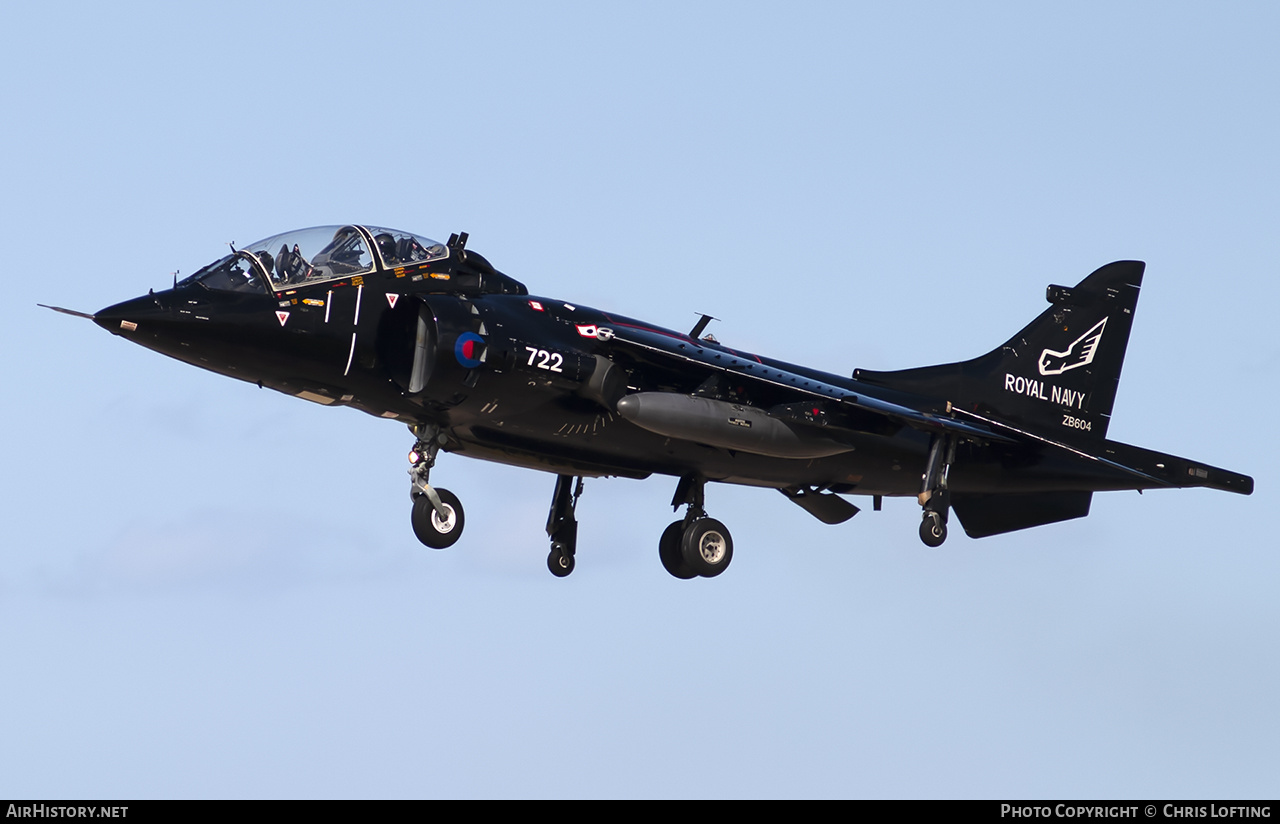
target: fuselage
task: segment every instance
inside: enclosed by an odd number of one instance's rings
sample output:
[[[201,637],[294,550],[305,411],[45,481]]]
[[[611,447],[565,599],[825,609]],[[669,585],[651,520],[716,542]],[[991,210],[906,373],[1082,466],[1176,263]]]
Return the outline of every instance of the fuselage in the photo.
[[[217,262],[172,288],[118,304],[95,315],[98,323],[115,334],[194,365],[325,405],[349,405],[381,418],[439,426],[446,435],[445,451],[561,474],[642,478],[654,473],[768,487],[811,487],[868,495],[916,495],[929,434],[881,420],[869,420],[862,431],[822,432],[821,407],[796,398],[795,391],[835,387],[864,396],[941,409],[946,400],[911,397],[849,378],[746,353],[637,320],[556,299],[530,296],[524,286],[457,244],[443,245],[405,234],[348,225],[293,233],[323,249],[308,255],[291,234],[268,239]],[[955,491],[986,492],[1108,488],[1093,473],[1084,487],[1079,465],[1040,454],[1030,466],[1024,453],[989,448],[963,452],[950,481]],[[619,354],[610,339],[623,333],[654,341],[652,357],[641,346]],[[698,424],[723,409],[737,428],[715,436]],[[631,396],[652,399],[638,414],[632,401],[620,415],[619,400]],[[1010,461],[1021,463],[1016,483],[1008,472]],[[1132,479],[1117,477],[1114,488],[1132,488]],[[767,438],[768,426],[784,437]]]
[[[977,358],[886,372],[856,370],[847,377],[738,351],[704,335],[707,315],[688,334],[558,299],[536,296],[467,247],[465,233],[444,244],[399,230],[349,225],[312,228],[278,235],[236,251],[167,289],[112,306],[90,317],[110,332],[185,362],[322,405],[348,406],[407,425],[416,440],[408,453],[413,532],[424,545],[438,549],[454,545],[466,524],[461,499],[429,478],[441,451],[548,472],[557,476],[547,521],[549,571],[561,578],[573,571],[577,540],[576,508],[584,477],[665,475],[678,478],[671,503],[686,512],[661,533],[658,558],[674,578],[718,577],[734,557],[729,527],[708,514],[704,492],[708,481],[774,488],[824,524],[842,524],[860,511],[843,496],[913,496],[921,507],[920,538],[930,548],[943,544],[952,510],[970,537],[979,538],[1085,517],[1097,490],[1204,487],[1251,495],[1254,480],[1247,475],[1105,438],[1146,264],[1123,260],[1102,266],[1073,287],[1048,286],[1049,307],[997,347]]]

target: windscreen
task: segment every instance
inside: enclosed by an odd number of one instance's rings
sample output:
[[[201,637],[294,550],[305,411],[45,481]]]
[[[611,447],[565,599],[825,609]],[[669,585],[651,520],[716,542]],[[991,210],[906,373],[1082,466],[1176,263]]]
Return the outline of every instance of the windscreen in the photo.
[[[245,250],[255,255],[266,271],[277,290],[305,285],[316,282],[359,275],[372,271],[373,263],[369,248],[359,231],[351,226],[329,226],[298,230],[271,237],[253,244]]]

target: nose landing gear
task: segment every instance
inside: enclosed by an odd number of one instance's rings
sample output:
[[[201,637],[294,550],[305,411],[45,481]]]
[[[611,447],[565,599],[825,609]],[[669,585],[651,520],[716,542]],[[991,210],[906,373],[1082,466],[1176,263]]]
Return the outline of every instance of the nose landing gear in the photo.
[[[410,429],[418,439],[409,454],[411,485],[410,495],[412,500],[411,523],[416,537],[426,546],[437,549],[449,548],[460,538],[465,522],[463,508],[457,496],[444,488],[434,488],[427,482],[443,438],[437,425],[411,425]]]

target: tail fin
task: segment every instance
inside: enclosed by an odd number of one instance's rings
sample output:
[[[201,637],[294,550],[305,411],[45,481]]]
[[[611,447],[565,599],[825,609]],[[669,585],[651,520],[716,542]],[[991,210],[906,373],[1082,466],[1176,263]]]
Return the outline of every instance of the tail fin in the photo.
[[[1072,288],[1049,285],[1046,298],[1053,305],[995,351],[966,362],[887,372],[855,370],[854,378],[900,391],[935,397],[942,395],[956,407],[988,413],[1003,419],[1053,431],[1062,440],[1084,441],[1104,438],[1113,406],[1145,266],[1141,261],[1120,261],[1103,266]]]

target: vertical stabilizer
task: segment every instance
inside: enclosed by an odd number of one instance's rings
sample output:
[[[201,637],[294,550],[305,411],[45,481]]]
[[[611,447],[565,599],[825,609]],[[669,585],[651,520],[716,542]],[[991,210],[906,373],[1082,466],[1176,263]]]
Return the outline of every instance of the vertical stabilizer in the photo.
[[[1145,265],[1139,261],[1120,261],[1101,267],[1074,287],[1048,286],[1047,297],[1052,305],[1004,344],[984,356],[969,361],[890,372],[855,370],[854,378],[897,390],[935,397],[941,395],[953,405],[1055,433],[1059,439],[1080,441],[1104,438],[1116,395]]]

